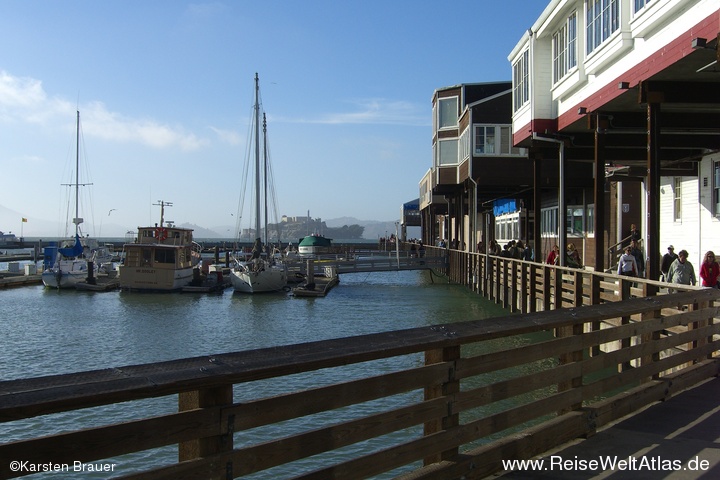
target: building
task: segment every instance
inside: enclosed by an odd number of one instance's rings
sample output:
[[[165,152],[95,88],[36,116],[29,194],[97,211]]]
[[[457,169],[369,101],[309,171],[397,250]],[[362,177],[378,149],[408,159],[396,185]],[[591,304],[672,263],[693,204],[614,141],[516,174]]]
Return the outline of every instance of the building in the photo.
[[[433,164],[420,182],[419,208],[423,240],[429,244],[442,240],[470,251],[475,251],[478,243],[493,237],[492,220],[493,202],[498,199],[511,198],[522,204],[533,179],[532,164],[528,161],[525,150],[513,146],[511,119],[512,90],[510,81],[489,83],[463,84],[442,88],[435,91],[432,98],[433,136],[432,140]],[[528,229],[523,222],[522,231]],[[518,235],[521,229],[518,223]]]
[[[541,219],[532,226],[543,251],[557,241],[562,248],[574,236],[581,243],[585,264],[601,270],[613,266],[614,246],[625,239],[631,222],[640,226],[650,278],[659,278],[659,261],[668,243],[688,250],[692,262],[699,262],[705,250],[720,249],[720,70],[718,48],[720,29],[720,4],[715,0],[553,0],[508,56],[512,69],[512,146],[526,148],[535,171],[544,171],[548,163],[558,167],[556,185],[549,185],[541,176],[534,181],[534,217]],[[574,178],[568,169],[581,174],[582,178]]]

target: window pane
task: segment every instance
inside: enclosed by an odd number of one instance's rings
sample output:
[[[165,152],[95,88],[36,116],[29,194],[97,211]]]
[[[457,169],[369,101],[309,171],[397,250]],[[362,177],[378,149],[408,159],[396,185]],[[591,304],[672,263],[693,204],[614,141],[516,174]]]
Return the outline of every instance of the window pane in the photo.
[[[505,154],[510,154],[511,145],[512,141],[510,133],[510,127],[500,127],[501,134],[500,145],[500,152],[498,153]]]
[[[439,161],[440,165],[458,164],[458,140],[446,140],[444,141],[438,142],[439,148]]]
[[[491,154],[495,153],[495,127],[486,127],[485,134],[486,132],[485,139],[485,154]]]
[[[445,99],[441,99],[439,102],[440,107],[439,122],[439,128],[453,127],[457,126],[457,98],[453,98]]]

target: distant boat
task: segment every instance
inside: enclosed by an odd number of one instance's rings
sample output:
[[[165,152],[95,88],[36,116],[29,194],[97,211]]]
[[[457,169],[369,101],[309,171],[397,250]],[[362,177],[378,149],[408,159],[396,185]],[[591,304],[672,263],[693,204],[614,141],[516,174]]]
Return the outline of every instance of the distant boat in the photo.
[[[78,110],[76,125],[76,150],[75,183],[69,185],[75,187],[75,216],[72,221],[75,226],[75,234],[73,238],[64,241],[58,246],[45,248],[46,252],[46,259],[41,278],[45,286],[56,288],[74,288],[76,284],[86,280],[90,272],[88,262],[92,262],[93,276],[102,270],[110,271],[114,268],[112,262],[113,254],[105,245],[101,245],[98,240],[80,235],[80,225],[84,221],[79,214],[79,187],[88,184],[80,184],[79,173],[80,127],[80,114]]]
[[[331,253],[332,247],[332,239],[330,239],[318,234],[315,234],[306,236],[299,241],[298,249],[299,255],[315,255]]]
[[[255,241],[251,258],[245,261],[237,261],[236,266],[230,271],[230,279],[235,291],[243,293],[253,293],[278,291],[283,289],[287,286],[288,274],[287,266],[279,259],[269,252],[263,252],[267,246],[267,223],[268,165],[267,130],[266,119],[263,115],[263,168],[261,173],[260,150],[261,146],[259,132],[260,124],[259,79],[256,73],[255,83],[254,122],[253,121],[255,156],[255,231],[258,236]],[[261,179],[264,185],[265,201],[264,217],[265,221],[265,240],[264,244],[259,236],[261,231]]]
[[[17,246],[19,242],[15,234],[9,233],[5,233],[0,230],[0,247]]]
[[[125,260],[119,268],[120,288],[124,290],[166,292],[177,291],[188,285],[193,279],[193,270],[199,262],[202,248],[199,244],[193,241],[193,230],[171,226],[164,223],[164,207],[172,204],[161,201],[161,216],[159,225],[138,228],[136,242],[123,245]]]

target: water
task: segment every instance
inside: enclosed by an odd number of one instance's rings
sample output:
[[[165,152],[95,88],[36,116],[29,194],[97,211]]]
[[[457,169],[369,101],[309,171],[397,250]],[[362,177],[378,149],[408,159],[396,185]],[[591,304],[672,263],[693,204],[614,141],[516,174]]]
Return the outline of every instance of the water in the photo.
[[[324,298],[295,298],[288,294],[248,295],[234,294],[229,290],[222,294],[145,294],[122,292],[59,291],[38,286],[0,291],[2,309],[0,361],[0,380],[6,380],[106,368],[251,349],[498,316],[506,314],[502,309],[463,287],[447,284],[445,280],[421,271],[342,275],[340,283]],[[0,442],[40,435],[106,422],[172,412],[178,407],[174,396],[90,409],[0,425]],[[176,461],[176,447],[169,447],[123,457],[117,461],[116,475]],[[301,374],[293,379],[270,380],[236,388],[235,401],[256,396],[269,396],[297,385],[308,386]],[[422,359],[418,357],[373,363],[374,373],[420,364]],[[325,379],[329,383],[367,374],[368,366],[350,366],[345,370]],[[277,478],[283,476],[282,471],[258,475],[254,478]],[[296,428],[317,421],[314,417],[296,421]],[[279,433],[266,427],[256,435],[274,436]],[[308,469],[317,468],[314,457],[304,461]],[[281,426],[283,435],[289,434],[294,426]],[[236,445],[241,445],[247,436],[236,436]],[[332,412],[337,422],[346,413]],[[403,403],[400,396],[385,401]],[[85,473],[82,478],[106,478]]]

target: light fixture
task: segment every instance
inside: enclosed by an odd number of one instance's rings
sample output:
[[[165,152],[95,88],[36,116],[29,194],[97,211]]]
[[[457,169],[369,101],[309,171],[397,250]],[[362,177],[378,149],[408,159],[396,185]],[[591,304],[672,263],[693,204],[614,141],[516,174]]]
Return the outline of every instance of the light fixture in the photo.
[[[587,108],[585,107],[579,107],[578,110],[578,115],[583,115],[587,114]]]
[[[630,88],[630,83],[628,82],[619,82],[618,87],[621,90],[626,90]]]
[[[698,37],[699,38],[694,38],[691,43],[691,45],[693,49],[706,48],[707,43],[707,39]]]

